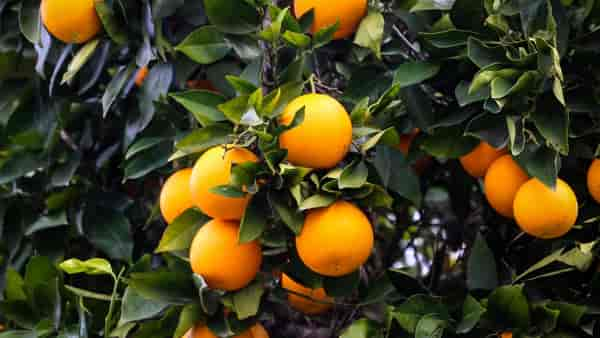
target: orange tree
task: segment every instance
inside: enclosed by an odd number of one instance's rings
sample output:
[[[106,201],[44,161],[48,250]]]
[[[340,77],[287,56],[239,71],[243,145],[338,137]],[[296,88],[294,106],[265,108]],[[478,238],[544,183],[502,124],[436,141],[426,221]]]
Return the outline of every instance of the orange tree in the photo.
[[[600,337],[598,246],[600,206],[600,149],[599,40],[600,3],[594,0],[349,0],[345,1],[305,0],[7,0],[0,3],[0,338],[43,337],[345,337]]]

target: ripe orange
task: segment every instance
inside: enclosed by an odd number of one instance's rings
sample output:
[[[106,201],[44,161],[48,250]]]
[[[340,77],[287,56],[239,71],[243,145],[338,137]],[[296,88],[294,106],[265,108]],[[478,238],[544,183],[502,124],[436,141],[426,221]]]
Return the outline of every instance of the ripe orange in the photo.
[[[595,159],[592,163],[588,171],[587,176],[587,184],[588,190],[591,195],[596,202],[600,203],[600,159]]]
[[[299,256],[306,266],[321,275],[334,277],[346,275],[356,270],[367,261],[373,248],[374,236],[372,227],[366,215],[356,206],[341,199],[328,207],[310,210],[307,214],[301,233],[296,238],[296,245]]]
[[[230,175],[232,164],[238,164],[248,162],[257,162],[258,159],[255,154],[244,148],[230,148],[226,150],[224,146],[217,146],[205,152],[197,161],[193,169],[190,181],[192,199],[195,205],[209,217],[228,220],[240,220],[251,197],[248,195],[237,198],[224,196],[211,192],[210,189],[222,185],[226,185],[230,183]]]
[[[325,291],[323,288],[311,289],[300,284],[291,279],[287,274],[283,274],[281,282],[284,289],[300,294],[304,295],[320,302],[316,302],[292,293],[288,293],[288,300],[291,307],[305,314],[312,315],[320,314],[325,312],[331,308],[333,304],[321,303],[322,302],[333,302],[332,298],[327,296]]]
[[[529,177],[527,173],[514,161],[511,155],[504,155],[494,161],[487,171],[484,181],[485,193],[487,199],[491,206],[500,214],[508,218],[513,218],[513,205],[515,197],[520,187],[528,181]]]
[[[407,134],[404,134],[400,136],[400,142],[398,146],[400,150],[404,155],[408,155],[412,143],[421,130],[418,129],[414,129],[411,133]]]
[[[218,91],[214,86],[211,81],[207,80],[189,80],[186,82],[186,86],[190,89],[205,90],[214,92],[218,92]]]
[[[212,220],[202,226],[193,239],[190,250],[190,263],[193,271],[203,277],[210,288],[229,291],[238,290],[248,285],[256,277],[262,262],[262,254],[260,244],[256,241],[243,244],[238,243],[239,223],[220,220]]]
[[[346,110],[339,102],[330,96],[319,94],[307,94],[297,98],[288,105],[281,116],[279,122],[283,125],[289,125],[294,118],[296,112],[305,107],[305,113],[304,120],[300,125],[285,132],[280,135],[280,147],[288,150],[288,160],[293,164],[300,166],[318,169],[331,168],[338,164],[348,153],[352,140],[352,123]]]
[[[512,338],[513,336],[512,332],[505,332],[501,334],[500,337],[501,338]]]
[[[192,174],[192,169],[188,168],[176,172],[169,177],[162,187],[160,195],[160,209],[164,219],[168,223],[170,223],[185,211],[194,205],[191,197],[190,184],[190,178]]]
[[[468,154],[461,157],[460,161],[464,169],[473,177],[478,178],[483,177],[491,164],[498,158],[507,152],[503,149],[497,149],[485,142],[481,142],[473,151]]]
[[[368,2],[367,0],[354,0],[334,1],[334,2],[319,0],[294,0],[294,12],[296,17],[300,17],[312,9],[314,9],[314,20],[310,32],[315,33],[321,29],[325,28],[334,24],[339,20],[340,26],[334,35],[334,39],[341,39],[349,37],[355,32],[363,17],[366,15]]]
[[[192,329],[185,334],[183,338],[219,338],[211,332],[207,326],[203,325],[197,325]],[[264,327],[259,323],[258,323],[246,331],[234,337],[235,338],[269,338],[268,334]]]
[[[570,231],[576,221],[578,213],[578,203],[575,194],[568,184],[559,178],[556,184],[556,189],[552,190],[537,179],[533,178],[526,182],[518,191],[513,204],[515,219],[523,231],[535,237],[546,239],[550,239],[560,237]]]
[[[147,76],[149,72],[149,70],[147,66],[142,66],[137,72],[135,78],[135,82],[136,86],[140,87],[143,85],[144,81]]]
[[[95,0],[42,0],[41,5],[41,15],[43,23],[48,31],[58,39],[66,43],[83,43],[89,41],[100,32],[102,25],[95,9]]]

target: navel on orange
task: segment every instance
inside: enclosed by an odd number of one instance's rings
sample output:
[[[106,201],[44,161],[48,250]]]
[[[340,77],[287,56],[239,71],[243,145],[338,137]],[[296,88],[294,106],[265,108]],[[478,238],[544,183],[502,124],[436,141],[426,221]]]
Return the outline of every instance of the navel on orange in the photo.
[[[485,196],[492,207],[500,214],[508,218],[513,218],[513,205],[515,197],[520,187],[529,180],[529,176],[513,159],[511,155],[503,155],[492,163],[485,176],[484,183]]]
[[[535,237],[546,239],[550,239],[560,237],[569,232],[574,225],[576,221],[578,213],[578,203],[575,194],[568,184],[560,179],[557,180],[555,190],[552,190],[536,178],[532,178],[524,184],[520,188],[516,195],[513,206],[515,219],[523,231]]]
[[[229,220],[240,220],[251,197],[247,195],[243,197],[228,197],[217,194],[210,191],[213,187],[230,184],[231,169],[233,164],[239,164],[249,162],[257,162],[258,159],[255,154],[244,148],[228,148],[227,150],[222,146],[217,146],[205,152],[197,161],[193,169],[190,182],[192,200],[197,207],[204,213],[213,218]]]
[[[476,178],[483,177],[491,164],[498,158],[507,152],[503,149],[497,149],[485,142],[481,142],[474,150],[460,158],[460,161],[464,169],[472,176]]]
[[[164,184],[161,190],[159,203],[161,212],[163,217],[167,223],[170,223],[185,211],[194,205],[191,197],[190,186],[190,178],[192,174],[192,168],[180,170],[170,176]]]
[[[193,239],[190,250],[190,263],[193,271],[203,277],[210,288],[219,289],[229,291],[238,290],[248,285],[256,276],[260,268],[262,257],[261,247],[257,241],[241,244],[238,241],[239,223],[220,220],[212,220],[202,226]]]
[[[312,270],[322,275],[336,277],[346,275],[356,270],[367,261],[373,248],[374,240],[373,230],[368,218],[358,207],[341,199],[328,207],[310,210],[307,214],[301,233],[296,238],[296,246],[299,256],[305,265]]]
[[[325,312],[331,308],[333,299],[327,296],[324,288],[312,289],[304,286],[298,283],[285,274],[283,274],[281,280],[282,288],[294,292],[292,293],[288,293],[288,301],[291,307],[305,314],[312,315],[320,314]],[[299,296],[303,295],[307,297]]]
[[[285,132],[280,135],[280,147],[288,150],[288,160],[293,164],[300,166],[317,169],[322,169],[334,167],[345,157],[349,150],[352,140],[352,124],[346,109],[336,100],[330,96],[319,94],[308,94],[299,97],[292,101],[286,108],[280,118],[280,124],[289,125],[293,120],[296,113],[304,107],[305,111],[304,119],[301,124]]]
[[[313,34],[322,29],[335,24],[339,21],[340,25],[338,29],[334,35],[334,39],[342,39],[351,36],[356,30],[362,19],[367,13],[368,0],[349,0],[337,1],[315,0],[294,0],[294,14],[299,18],[312,9],[314,9],[314,19],[311,31]]]
[[[100,32],[102,25],[95,9],[95,0],[42,0],[40,9],[43,23],[47,30],[56,38],[66,43],[83,43],[89,41]]]

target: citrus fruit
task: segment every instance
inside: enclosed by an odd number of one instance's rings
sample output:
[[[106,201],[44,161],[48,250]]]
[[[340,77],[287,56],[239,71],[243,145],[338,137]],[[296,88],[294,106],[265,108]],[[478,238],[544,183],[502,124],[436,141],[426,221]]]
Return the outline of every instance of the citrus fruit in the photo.
[[[352,140],[352,123],[346,110],[339,102],[330,96],[319,94],[308,94],[299,97],[292,101],[286,108],[280,118],[280,124],[289,125],[293,120],[296,113],[304,107],[305,108],[304,119],[302,123],[280,135],[280,147],[288,150],[288,159],[292,164],[305,167],[319,169],[335,167],[348,153]]]
[[[268,332],[264,328],[259,322],[252,327],[244,332],[234,337],[235,338],[269,338]],[[185,334],[183,338],[219,338],[213,334],[207,326],[202,324],[196,326]]]
[[[400,137],[400,143],[398,144],[398,148],[404,155],[408,155],[412,143],[421,130],[418,129],[414,129],[411,133],[407,134],[402,134]]]
[[[587,175],[587,184],[588,190],[591,195],[596,202],[600,203],[600,159],[595,159],[589,169]]]
[[[528,174],[514,161],[511,155],[503,155],[492,163],[485,176],[484,183],[485,196],[492,207],[501,215],[508,218],[513,218],[513,203],[516,195],[519,189],[529,178]]]
[[[336,1],[332,2],[320,0],[294,0],[294,14],[299,18],[312,9],[314,9],[314,20],[310,32],[315,33],[322,29],[335,24],[339,21],[340,25],[334,35],[334,39],[341,39],[349,37],[355,32],[363,17],[366,15],[368,2],[367,0],[352,0]]]
[[[135,78],[135,82],[136,86],[140,87],[143,85],[144,81],[148,74],[149,70],[147,66],[142,66],[137,72]]]
[[[189,80],[186,82],[186,86],[190,89],[201,90],[205,90],[213,92],[218,92],[218,91],[214,86],[211,81],[207,80]]]
[[[244,148],[230,148],[226,149],[222,146],[217,146],[205,152],[197,161],[193,169],[190,182],[192,200],[197,207],[204,213],[213,218],[229,220],[239,220],[243,215],[246,207],[251,197],[247,195],[243,197],[226,197],[209,191],[213,188],[224,185],[230,184],[230,175],[232,164],[239,164],[249,162],[257,162],[258,159],[255,154]]]
[[[324,288],[312,289],[304,286],[296,282],[283,273],[281,282],[284,289],[294,292],[295,293],[288,293],[288,301],[291,307],[305,314],[312,315],[320,314],[329,310],[332,306],[332,304],[327,304],[326,302],[332,303],[333,299],[327,296]],[[313,301],[297,294],[305,295],[305,296],[318,301]]]
[[[219,220],[212,220],[202,226],[193,239],[190,250],[190,263],[193,271],[203,277],[210,288],[231,291],[240,289],[248,285],[255,277],[259,271],[262,260],[261,248],[257,241],[242,244],[238,243],[239,223],[235,222]]]
[[[188,168],[176,172],[169,177],[164,184],[161,190],[159,203],[161,212],[166,222],[170,223],[185,211],[194,205],[191,197],[190,186],[190,178],[192,174],[192,169]]]
[[[491,164],[498,158],[507,152],[503,149],[497,149],[485,142],[481,142],[474,150],[460,158],[460,161],[464,169],[472,176],[476,178],[483,177]]]
[[[56,38],[66,43],[83,43],[89,41],[100,32],[102,25],[95,9],[95,0],[42,0],[41,5],[41,15],[43,23],[48,31]]]
[[[555,190],[550,189],[537,179],[533,178],[526,182],[519,190],[515,198],[513,207],[515,219],[523,231],[535,237],[546,239],[550,239],[560,237],[567,233],[573,226],[576,221],[578,213],[578,203],[575,194],[568,184],[562,180],[558,178]]]
[[[512,338],[513,336],[512,332],[505,332],[501,334],[500,337],[501,338]]]
[[[341,200],[327,207],[310,210],[307,214],[301,233],[296,238],[296,245],[299,256],[306,266],[321,275],[334,277],[346,275],[356,270],[367,261],[372,251],[374,239],[373,229],[366,215],[356,206],[348,202]]]

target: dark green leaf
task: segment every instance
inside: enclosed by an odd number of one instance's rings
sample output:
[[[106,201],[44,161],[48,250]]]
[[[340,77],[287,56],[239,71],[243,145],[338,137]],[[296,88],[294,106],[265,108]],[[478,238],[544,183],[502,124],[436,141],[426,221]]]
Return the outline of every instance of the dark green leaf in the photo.
[[[209,221],[209,218],[197,210],[195,209],[188,209],[167,226],[157,247],[155,250],[156,253],[185,250],[189,248],[193,238],[202,225]]]
[[[208,126],[213,123],[223,121],[226,119],[222,112],[216,107],[225,102],[225,97],[219,94],[210,91],[202,90],[194,90],[190,91],[175,93],[171,93],[169,96],[184,107],[191,112],[199,123],[204,126]]]
[[[252,197],[246,209],[240,223],[239,236],[238,241],[241,243],[247,243],[255,240],[259,238],[267,227],[267,220],[266,216],[268,211],[262,200],[262,195]]]
[[[243,289],[238,291],[233,294],[233,306],[236,313],[238,319],[243,320],[255,316],[258,312],[262,296],[265,290],[260,282],[254,282],[248,286]]]
[[[406,87],[422,83],[422,82],[431,78],[438,74],[440,68],[440,64],[421,61],[416,61],[412,62],[407,62],[402,64],[395,69],[394,73],[394,83],[398,83],[402,87]]]
[[[186,37],[186,38],[174,49],[183,53],[196,62],[202,64],[211,64],[221,59],[227,55],[231,49],[231,47],[222,33],[218,31],[216,27],[212,26],[205,26],[196,30]]]
[[[217,26],[223,32],[234,34],[245,34],[255,31],[259,23],[259,16],[257,11],[249,2],[242,0],[204,0],[204,7],[209,20],[212,24]]]
[[[484,238],[478,233],[474,244],[471,251],[467,265],[467,284],[470,290],[492,290],[498,286],[498,277],[495,259]]]
[[[214,124],[203,128],[195,130],[179,141],[176,145],[177,149],[187,154],[196,153],[201,153],[212,147],[223,144],[228,144],[230,140],[229,136],[232,131],[229,126],[222,124]]]
[[[523,293],[522,286],[501,286],[492,292],[488,301],[488,312],[498,321],[510,327],[528,328],[530,324],[530,318],[529,305],[527,300]]]
[[[46,216],[42,216],[32,224],[28,228],[25,233],[26,236],[30,236],[34,233],[43,230],[60,226],[68,225],[67,217],[65,211],[59,213],[53,214]]]
[[[40,38],[41,21],[40,18],[40,5],[39,1],[33,0],[25,0],[20,3],[19,12],[19,25],[22,33],[32,44],[36,44],[39,42]]]
[[[416,205],[420,205],[422,197],[418,178],[410,166],[405,157],[400,151],[390,147],[381,145],[377,147],[374,161],[374,165],[382,182],[383,186],[391,190],[414,203]]]
[[[475,298],[468,294],[463,304],[462,311],[462,318],[459,324],[457,325],[456,330],[457,333],[462,334],[470,332],[477,324],[482,316],[486,311],[486,310]]]
[[[130,260],[133,249],[133,245],[130,233],[130,225],[129,221],[122,213],[115,210],[103,208],[95,208],[89,207],[85,210],[84,221],[84,231],[89,236],[88,239],[97,247],[105,252],[110,258],[126,261]]]
[[[169,304],[158,301],[149,300],[144,298],[139,295],[131,288],[127,288],[124,293],[121,305],[121,316],[119,320],[119,326],[129,322],[141,321],[155,317],[165,310]]]

